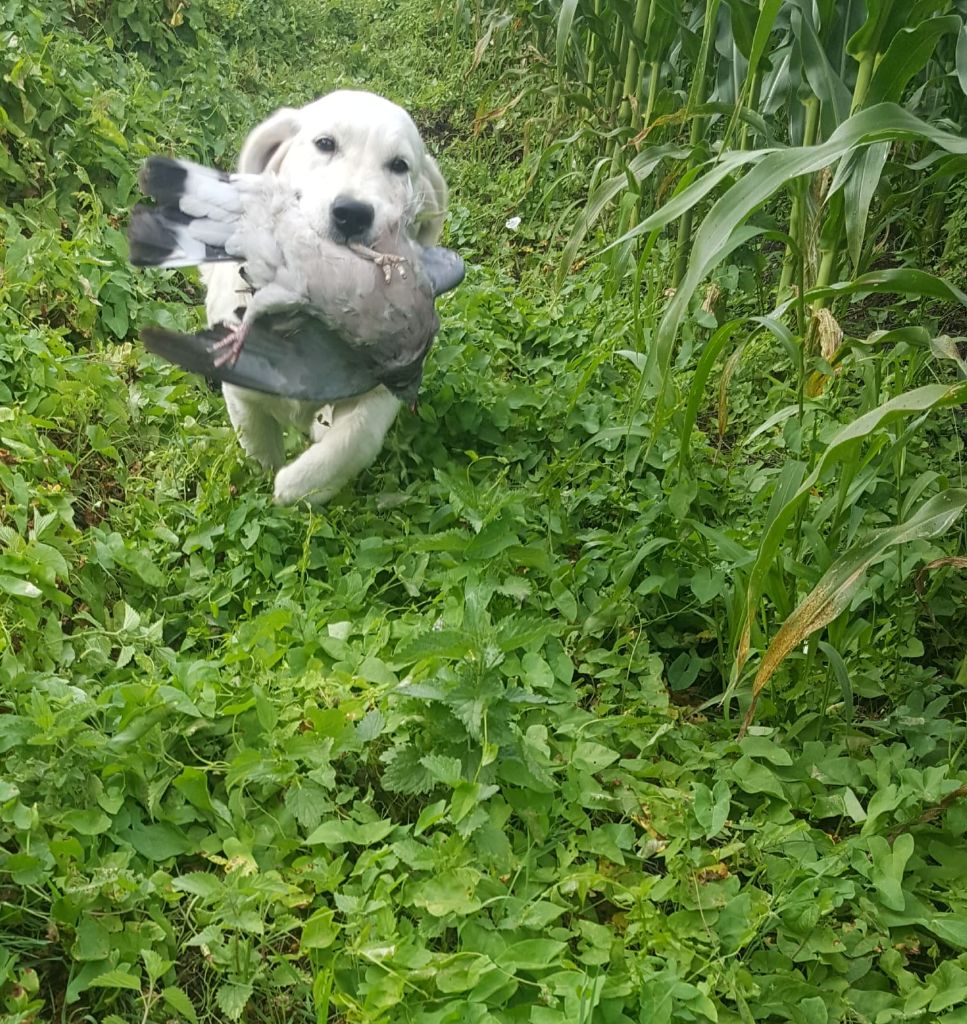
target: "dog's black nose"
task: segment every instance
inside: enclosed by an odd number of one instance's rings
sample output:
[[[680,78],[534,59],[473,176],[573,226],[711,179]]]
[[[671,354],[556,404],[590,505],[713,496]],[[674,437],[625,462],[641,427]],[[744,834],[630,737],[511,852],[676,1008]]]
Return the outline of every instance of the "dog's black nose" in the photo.
[[[374,207],[370,204],[344,196],[339,196],[333,201],[331,209],[331,216],[334,228],[348,240],[360,236],[372,227],[375,213]]]

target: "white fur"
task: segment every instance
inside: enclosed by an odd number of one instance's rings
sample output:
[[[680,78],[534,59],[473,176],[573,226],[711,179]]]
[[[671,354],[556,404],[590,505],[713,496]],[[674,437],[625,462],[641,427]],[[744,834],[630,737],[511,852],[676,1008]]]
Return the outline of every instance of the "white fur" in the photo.
[[[421,244],[432,244],[438,239],[447,206],[447,186],[433,159],[427,154],[413,121],[403,109],[376,94],[354,91],[336,91],[300,109],[282,108],[251,132],[242,148],[238,170],[250,173],[272,173],[299,189],[310,214],[321,224],[329,223],[329,211],[334,198],[347,197],[370,203],[376,212],[369,238],[376,238],[400,225]],[[330,500],[343,486],[375,460],[401,404],[384,388],[319,409],[315,404],[271,396],[225,384],[223,388],[229,416],[245,452],[275,474],[274,501],[283,505],[306,499],[319,506]],[[209,324],[238,324],[237,308],[246,302],[245,286],[234,264],[218,264],[205,267],[202,275],[207,285],[206,308]],[[311,445],[287,466],[284,462],[284,430],[292,428],[310,437]],[[328,135],[337,144],[334,153],[320,152],[315,140]],[[409,170],[403,174],[389,166],[397,157],[405,161]]]

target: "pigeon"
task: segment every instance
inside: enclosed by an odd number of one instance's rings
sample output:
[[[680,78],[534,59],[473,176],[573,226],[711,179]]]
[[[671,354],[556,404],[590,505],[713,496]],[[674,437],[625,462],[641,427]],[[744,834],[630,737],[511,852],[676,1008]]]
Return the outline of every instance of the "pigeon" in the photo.
[[[464,277],[464,260],[449,248],[420,246],[400,232],[374,241],[372,246],[338,243],[316,227],[300,212],[300,192],[271,175],[231,174],[174,158],[150,157],[139,176],[143,191],[157,201],[156,207],[135,206],[129,229],[130,261],[137,266],[177,267],[224,261],[242,262],[241,276],[253,293],[236,328],[220,325],[193,335],[147,326],[141,335],[147,349],[189,370],[242,387],[291,398],[322,403],[358,396],[382,384],[411,407],[417,401],[426,355],[439,326],[433,299],[457,286]]]

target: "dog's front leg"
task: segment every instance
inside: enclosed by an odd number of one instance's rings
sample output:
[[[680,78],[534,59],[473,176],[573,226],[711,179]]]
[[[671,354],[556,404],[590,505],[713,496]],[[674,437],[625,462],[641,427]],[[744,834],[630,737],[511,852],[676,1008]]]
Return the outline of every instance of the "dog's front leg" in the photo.
[[[284,437],[282,427],[266,408],[262,407],[266,397],[254,392],[224,384],[223,392],[229,417],[240,443],[246,454],[257,461],[265,469],[274,471],[284,464]]]
[[[288,505],[304,499],[315,505],[322,505],[329,501],[353,478],[375,460],[400,407],[399,401],[382,386],[358,398],[338,403],[334,406],[330,427],[313,436],[319,438],[305,452],[278,472],[275,479],[274,499],[277,504]]]

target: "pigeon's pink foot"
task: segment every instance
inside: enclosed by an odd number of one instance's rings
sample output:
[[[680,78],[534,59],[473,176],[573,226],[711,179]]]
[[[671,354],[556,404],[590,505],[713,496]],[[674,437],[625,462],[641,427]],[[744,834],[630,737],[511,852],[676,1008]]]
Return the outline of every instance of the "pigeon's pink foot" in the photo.
[[[247,326],[242,324],[232,330],[216,343],[212,347],[210,351],[215,357],[212,362],[215,367],[234,366],[237,361],[242,350],[247,332]]]
[[[385,281],[388,285],[392,279],[393,270],[396,269],[402,279],[406,279],[406,271],[403,265],[407,262],[406,257],[397,254],[381,253],[358,242],[349,242],[346,246],[358,256],[373,262],[382,269]]]

